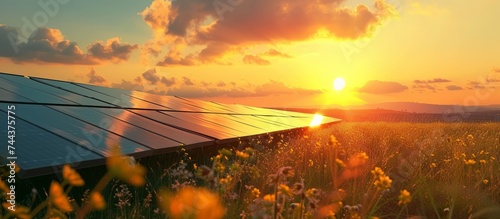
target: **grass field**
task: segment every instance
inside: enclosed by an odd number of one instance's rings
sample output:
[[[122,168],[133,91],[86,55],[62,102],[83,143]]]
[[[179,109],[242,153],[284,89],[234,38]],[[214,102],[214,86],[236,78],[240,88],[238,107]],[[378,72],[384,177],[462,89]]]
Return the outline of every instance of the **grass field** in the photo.
[[[47,189],[52,196],[40,210],[38,215],[50,214],[74,218],[85,213],[88,218],[163,218],[167,215],[171,218],[384,218],[496,218],[500,213],[500,163],[500,123],[354,123],[344,122],[325,128],[311,129],[298,135],[281,135],[240,142],[218,152],[212,158],[194,157],[182,148],[170,166],[143,164],[144,166],[126,164],[118,157],[112,162],[108,162],[109,171],[97,185],[87,185],[76,190],[79,174],[68,170],[60,192],[54,192],[52,187]],[[34,205],[41,203],[27,198],[23,203],[34,211]],[[73,198],[67,203],[66,193]]]

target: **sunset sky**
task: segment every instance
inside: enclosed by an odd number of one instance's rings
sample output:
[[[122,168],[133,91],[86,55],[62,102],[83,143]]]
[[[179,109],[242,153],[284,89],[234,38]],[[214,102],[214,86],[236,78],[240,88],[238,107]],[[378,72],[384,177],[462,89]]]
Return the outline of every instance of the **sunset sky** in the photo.
[[[436,0],[310,0],[156,0],[152,1],[92,0],[39,0],[35,1],[0,1],[0,72],[64,80],[228,103],[237,103],[259,106],[293,107],[302,106],[358,105],[368,103],[395,102],[417,102],[439,104],[481,105],[500,104],[500,28],[498,28],[500,1],[490,0],[468,1]],[[333,81],[339,77],[345,78],[346,87],[339,92],[332,88]]]

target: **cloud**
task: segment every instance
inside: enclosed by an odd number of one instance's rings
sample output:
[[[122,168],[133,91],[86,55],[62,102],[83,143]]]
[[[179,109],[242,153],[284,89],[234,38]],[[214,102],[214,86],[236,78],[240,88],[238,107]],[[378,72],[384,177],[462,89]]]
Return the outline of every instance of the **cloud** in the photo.
[[[423,90],[429,90],[434,91],[437,89],[433,86],[430,86],[432,85],[426,83],[422,84],[416,83],[418,84],[413,85],[412,88],[422,91]]]
[[[456,90],[462,90],[464,89],[460,86],[456,85],[449,85],[445,87],[449,90],[453,90],[451,91]]]
[[[190,79],[186,77],[183,77],[183,81],[184,83],[183,84],[188,86],[192,86],[195,85],[193,81]]]
[[[319,90],[317,90],[298,88],[293,88],[286,86],[283,82],[272,80],[270,82],[257,86],[255,89],[254,95],[257,96],[267,96],[271,95],[290,94],[296,94],[309,95],[323,93]]]
[[[485,83],[486,85],[486,82],[482,83],[478,81],[469,81],[468,84],[469,87],[467,88],[472,89],[482,89],[486,88]]]
[[[161,78],[161,83],[168,87],[173,85],[176,84],[176,78],[174,77],[169,78],[171,79],[164,77]]]
[[[155,84],[161,80],[161,79],[156,73],[156,69],[154,68],[152,69],[150,69],[143,73],[142,72],[142,77],[151,84]]]
[[[323,92],[320,90],[316,90],[290,87],[281,82],[271,80],[266,83],[258,85],[242,86],[238,86],[234,83],[230,83],[234,86],[230,88],[223,86],[210,87],[202,86],[183,86],[169,89],[167,93],[169,95],[194,98],[215,97],[223,97],[221,96],[230,97],[251,97],[274,96],[294,94],[303,95],[310,95],[319,94]]]
[[[414,80],[414,83],[418,84],[429,83],[442,83],[451,82],[451,80],[440,78],[433,78],[435,79],[427,80]]]
[[[176,84],[176,78],[174,77],[168,78],[164,76],[162,76],[160,77],[157,73],[156,68],[152,68],[154,69],[150,69],[143,73],[142,74],[142,78],[143,78],[151,85],[155,85],[159,83],[160,83],[168,87],[173,85]],[[141,79],[141,77],[137,77],[140,79]]]
[[[500,79],[487,77],[486,79],[485,79],[487,83],[495,83],[500,82]]]
[[[41,27],[35,30],[28,38],[26,42],[19,42],[19,36],[16,28],[4,25],[0,25],[0,57],[4,57],[18,63],[28,62],[45,63],[75,64],[84,65],[93,65],[108,62],[119,62],[128,60],[130,53],[138,46],[123,43],[117,38],[111,38],[105,44],[102,42],[96,42],[89,45],[87,53],[83,52],[76,43],[66,39],[60,30],[46,27]]]
[[[136,45],[124,44],[120,42],[120,38],[109,38],[105,44],[101,41],[95,42],[88,46],[88,54],[94,58],[100,60],[111,61],[116,63],[128,60],[131,52],[139,47]]]
[[[86,76],[89,78],[88,83],[102,85],[106,83],[107,82],[105,78],[101,76],[96,74],[96,71],[92,68],[91,70]]]
[[[255,55],[245,55],[243,58],[243,62],[246,64],[252,64],[263,65],[267,65],[271,64],[270,61],[267,60]]]
[[[492,70],[492,72],[496,73],[500,73],[500,67],[493,67]]]
[[[219,87],[224,87],[228,85],[224,82],[222,81],[220,81],[216,83],[216,86]]]
[[[292,58],[292,56],[288,54],[284,53],[281,52],[274,49],[271,49],[269,50],[262,55],[271,56],[287,58]]]
[[[0,57],[11,57],[15,55],[18,48],[17,49],[18,41],[18,32],[16,28],[4,25],[5,24],[0,24]]]
[[[110,87],[123,89],[127,90],[144,91],[144,87],[141,83],[141,81],[140,77],[137,77],[134,81],[122,80],[121,83],[118,84],[114,83]]]
[[[195,57],[192,55],[190,55],[183,57],[180,53],[173,50],[170,50],[166,56],[160,61],[155,65],[160,66],[192,66],[197,64],[196,61]]]
[[[408,89],[408,87],[396,82],[388,82],[384,81],[372,80],[373,81],[368,81],[364,86],[358,89],[359,92],[375,94],[397,93]]]
[[[381,0],[375,0],[372,8],[362,4],[349,8],[341,5],[344,0],[321,0],[315,1],[293,0],[270,0],[212,1],[188,0],[178,1],[154,0],[151,5],[140,13],[153,32],[154,36],[152,40],[145,45],[143,52],[153,51],[151,55],[157,54],[163,46],[169,45],[169,52],[158,64],[165,66],[182,63],[187,64],[201,64],[217,62],[227,54],[236,51],[241,48],[264,44],[285,43],[305,41],[318,36],[318,32],[322,32],[327,37],[333,39],[355,39],[370,36],[383,21],[396,14],[394,8]],[[192,48],[203,48],[196,51]]]

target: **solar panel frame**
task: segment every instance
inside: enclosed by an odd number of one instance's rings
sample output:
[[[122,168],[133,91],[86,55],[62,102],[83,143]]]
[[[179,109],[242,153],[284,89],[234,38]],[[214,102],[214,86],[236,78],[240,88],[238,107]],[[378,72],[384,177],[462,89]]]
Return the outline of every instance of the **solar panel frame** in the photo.
[[[89,98],[72,92],[68,92],[55,87],[44,84],[32,79],[24,77],[19,76],[1,75],[0,73],[0,78],[10,81],[10,83],[19,85],[18,87],[25,88],[23,89],[29,88],[35,90],[37,94],[41,92],[58,97],[71,102],[71,104],[93,106],[110,107],[111,105],[98,100]]]

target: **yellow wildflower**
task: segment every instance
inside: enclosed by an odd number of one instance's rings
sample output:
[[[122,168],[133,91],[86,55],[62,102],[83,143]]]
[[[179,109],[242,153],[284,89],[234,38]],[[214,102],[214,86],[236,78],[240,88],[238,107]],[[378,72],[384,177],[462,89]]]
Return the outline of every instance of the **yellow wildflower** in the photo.
[[[398,205],[406,205],[410,203],[412,198],[410,192],[409,193],[406,189],[401,191],[399,196],[398,197]]]
[[[431,165],[431,168],[436,168],[438,166],[434,163],[431,163],[430,167]]]
[[[258,188],[253,188],[253,190],[251,192],[252,196],[256,198],[260,197],[261,192],[260,191]]]
[[[53,204],[62,211],[69,212],[73,211],[73,209],[70,203],[69,202],[68,197],[64,193],[63,189],[59,183],[55,181],[54,180],[51,184],[50,189],[50,197]]]
[[[361,217],[358,213],[354,213],[353,216],[352,214],[350,218],[353,219],[361,219]]]
[[[365,152],[361,152],[363,153],[358,153],[351,157],[351,159],[349,159],[347,166],[351,168],[360,166],[364,164],[365,164],[368,159],[368,157]]]
[[[464,160],[465,164],[468,165],[472,165],[476,164],[476,161],[471,159],[467,160]]]
[[[481,164],[486,164],[486,160],[482,159],[479,161]]]
[[[273,194],[268,194],[263,197],[264,202],[271,204],[274,203],[275,199],[275,195]]]
[[[68,165],[66,165],[68,164],[64,165],[62,174],[64,179],[69,183],[74,186],[82,186],[84,185],[84,181],[76,171]]]
[[[167,201],[162,204],[163,209],[169,213],[169,218],[179,219],[183,218],[202,219],[216,219],[223,218],[225,211],[218,196],[214,194],[208,190],[203,188],[197,188],[186,186],[181,189],[175,196],[169,196],[164,193],[160,193],[160,197]]]
[[[242,159],[247,159],[249,156],[250,155],[244,152],[238,151],[236,151],[236,156]]]
[[[335,159],[337,160],[335,160],[337,164],[341,167],[345,167],[346,165],[343,161],[337,158]]]
[[[475,139],[474,138],[473,135],[469,134],[467,137],[467,140],[471,141]]]
[[[374,183],[374,184],[377,188],[381,190],[385,190],[391,187],[392,181],[389,176],[383,175],[385,176],[380,176]]]
[[[147,170],[143,166],[131,162],[131,158],[122,155],[120,149],[118,145],[111,146],[111,156],[107,158],[107,166],[110,173],[129,184],[137,187],[144,185],[145,181],[144,176]]]
[[[10,190],[6,184],[5,181],[0,178],[0,190],[4,192],[5,193],[9,193],[10,191]]]
[[[5,202],[1,204],[3,205],[2,206],[18,218],[25,219],[29,219],[31,218],[30,213],[30,208],[23,206],[17,205],[16,203],[15,210],[16,211],[12,211],[8,208],[11,208],[12,205],[9,203]]]
[[[89,197],[92,208],[98,210],[102,210],[106,207],[106,203],[101,193],[97,192],[91,192],[90,196]]]
[[[285,184],[280,184],[278,187],[278,193],[281,194],[286,195],[284,196],[289,196],[289,197],[293,196],[293,194],[290,188]]]
[[[489,180],[485,179],[483,180],[483,184],[485,184],[485,185],[489,183]]]
[[[374,176],[375,178],[379,178],[380,176],[384,176],[385,174],[383,170],[379,167],[375,167],[371,172]]]

